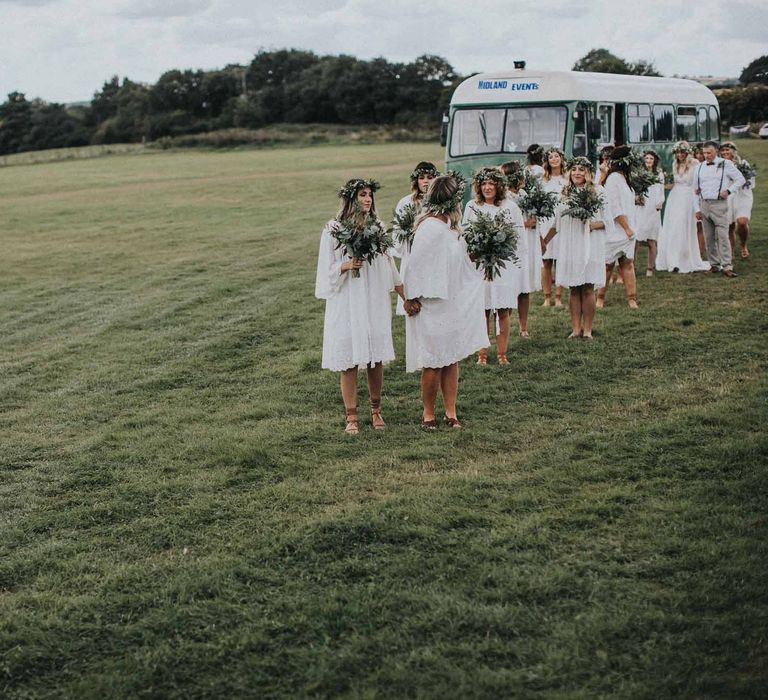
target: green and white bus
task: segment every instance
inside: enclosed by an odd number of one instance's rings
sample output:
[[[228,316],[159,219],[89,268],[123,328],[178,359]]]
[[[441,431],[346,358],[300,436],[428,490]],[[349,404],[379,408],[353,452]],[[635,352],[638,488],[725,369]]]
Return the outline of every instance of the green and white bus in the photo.
[[[545,148],[559,146],[569,158],[579,155],[587,156],[595,163],[601,146],[625,144],[641,149],[652,148],[658,152],[666,169],[671,166],[671,145],[681,139],[693,142],[719,138],[720,121],[717,98],[706,86],[692,80],[581,72],[553,72],[522,69],[478,74],[462,82],[454,92],[441,137],[442,145],[446,146],[446,167],[468,176],[482,166],[500,164],[512,159],[524,160],[528,146],[536,142]]]

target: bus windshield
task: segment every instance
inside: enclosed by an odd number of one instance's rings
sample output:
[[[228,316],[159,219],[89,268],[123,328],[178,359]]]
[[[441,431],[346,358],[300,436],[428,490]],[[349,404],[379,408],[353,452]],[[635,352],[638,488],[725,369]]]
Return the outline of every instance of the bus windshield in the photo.
[[[460,109],[454,112],[450,150],[450,156],[505,152],[514,153],[524,153],[531,144],[536,143],[546,148],[554,145],[563,149],[567,116],[566,106],[549,106],[545,107],[517,106],[518,107],[479,109]]]

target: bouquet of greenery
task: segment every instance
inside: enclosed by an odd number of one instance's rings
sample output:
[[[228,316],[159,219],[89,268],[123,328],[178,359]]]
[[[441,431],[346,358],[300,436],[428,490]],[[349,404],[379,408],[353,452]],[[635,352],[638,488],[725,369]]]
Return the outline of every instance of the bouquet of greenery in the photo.
[[[604,203],[603,198],[599,192],[593,187],[576,187],[570,186],[563,193],[565,207],[564,214],[573,218],[579,219],[585,222],[590,221],[598,212]]]
[[[352,259],[358,259],[370,262],[378,255],[386,253],[393,245],[393,240],[379,220],[368,212],[364,217],[354,216],[342,221],[337,219],[330,233],[337,242],[336,248],[343,248],[345,253]],[[360,277],[359,269],[352,269],[352,277]]]
[[[737,168],[745,178],[745,184],[743,188],[748,190],[751,186],[751,179],[756,176],[756,167],[751,165],[745,160],[740,159],[736,163]]]
[[[649,190],[652,185],[660,183],[661,179],[658,174],[642,166],[640,167],[633,167],[630,172],[630,180],[629,184],[635,195],[635,203],[643,207]]]
[[[546,219],[553,217],[558,198],[556,193],[552,192],[546,192],[537,177],[526,175],[525,189],[521,191],[517,203],[526,218],[534,217]]]
[[[517,250],[519,234],[508,210],[502,209],[494,216],[476,210],[476,219],[465,226],[463,235],[467,245],[468,254],[478,269],[483,269],[486,280],[491,281],[500,274],[502,268],[506,267],[506,261],[518,262]]]
[[[399,213],[395,212],[392,224],[391,234],[392,232],[396,240],[410,251],[415,231],[414,224],[419,210],[414,204],[408,204],[403,207]]]

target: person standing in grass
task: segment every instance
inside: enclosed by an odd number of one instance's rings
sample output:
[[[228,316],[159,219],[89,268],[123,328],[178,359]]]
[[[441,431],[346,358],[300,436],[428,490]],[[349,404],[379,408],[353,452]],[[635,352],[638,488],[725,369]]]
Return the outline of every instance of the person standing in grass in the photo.
[[[742,173],[746,172],[745,184],[729,197],[730,220],[729,235],[732,257],[735,255],[735,234],[738,233],[740,244],[740,255],[742,259],[747,259],[750,255],[747,245],[747,241],[749,234],[749,225],[753,204],[753,191],[755,184],[755,174],[749,163],[738,155],[736,144],[732,142],[724,142],[720,148],[720,154],[724,159],[732,161]]]
[[[334,237],[334,231],[345,226],[362,226],[376,216],[374,196],[378,184],[372,180],[352,179],[338,192],[343,202],[336,218],[328,222],[322,231],[316,277],[315,297],[326,300],[323,340],[322,368],[340,372],[341,391],[346,411],[346,434],[358,434],[357,385],[358,366],[366,366],[373,427],[380,430],[385,428],[380,405],[383,381],[383,366],[395,358],[392,339],[390,292],[394,289],[402,299],[403,295],[402,283],[392,257],[387,254],[379,254],[370,261],[349,258]]]
[[[454,177],[447,175],[434,178],[425,197],[422,214],[418,218],[409,260],[403,279],[406,298],[406,371],[411,372],[421,370],[422,428],[433,431],[437,426],[435,407],[438,392],[442,392],[445,410],[445,422],[453,428],[461,428],[457,415],[457,402],[459,378],[459,361],[488,346],[489,342],[484,314],[484,293],[483,278],[469,259],[465,242],[461,235],[460,223],[463,188]]]
[[[693,197],[694,187],[694,172],[698,162],[692,155],[690,145],[684,140],[673,145],[673,171],[674,185],[668,197],[661,232],[659,236],[656,269],[682,273],[689,273],[708,269],[709,265],[701,259],[697,236]]]
[[[661,229],[661,212],[664,202],[664,176],[660,166],[660,160],[658,155],[654,150],[649,150],[644,153],[644,167],[653,173],[659,178],[659,182],[650,186],[647,195],[641,198],[636,196],[635,214],[637,222],[637,237],[638,245],[645,244],[648,248],[648,261],[646,271],[646,277],[652,277],[655,267],[658,236]]]
[[[547,150],[544,155],[544,173],[542,177],[542,187],[547,192],[554,192],[559,196],[566,182],[564,173],[565,165],[564,154],[559,148],[553,147]],[[551,245],[542,250],[543,265],[542,270],[542,286],[544,293],[544,306],[551,306],[551,288],[555,283],[555,307],[562,307],[562,284],[557,284],[555,266],[557,258],[557,241],[553,241]],[[539,232],[542,239],[547,235],[552,223],[552,218],[539,221]]]
[[[605,262],[605,229],[603,208],[598,203],[604,197],[603,188],[595,186],[592,181],[592,164],[587,158],[579,156],[573,159],[568,167],[568,183],[563,189],[552,226],[543,240],[547,246],[555,237],[559,238],[558,255],[558,276],[564,286],[570,287],[569,304],[572,330],[569,339],[582,337],[591,340],[596,304],[594,289],[603,287],[606,281]],[[593,209],[579,212],[572,209],[570,204],[582,189],[592,195]]]
[[[526,239],[521,245],[521,249],[527,252],[526,260],[521,260],[521,265],[524,272],[521,291],[518,297],[517,305],[520,337],[529,339],[528,322],[530,303],[530,293],[541,290],[542,251],[535,216],[524,220],[524,228],[520,235]],[[511,161],[501,164],[500,169],[507,177],[507,198],[517,206],[520,190],[524,183],[524,175],[522,167],[518,161]]]
[[[634,218],[635,210],[635,196],[630,186],[631,150],[628,146],[623,145],[614,148],[609,157],[609,168],[601,183],[605,190],[605,208],[608,213],[605,219],[606,235],[605,249],[606,253],[605,263],[606,285],[610,279],[615,265],[620,265],[629,307],[633,309],[638,308],[636,293],[636,282],[634,266],[634,255],[636,239]],[[598,292],[597,308],[603,308],[607,286],[603,286]]]
[[[510,261],[497,277],[490,281],[485,281],[485,312],[486,322],[492,322],[495,330],[498,321],[498,332],[496,336],[497,358],[500,365],[509,365],[506,354],[510,332],[510,310],[518,308],[518,299],[523,291],[525,283],[525,276],[521,261],[526,261],[525,240],[521,234],[518,246],[518,263]],[[478,211],[494,217],[503,207],[509,211],[513,222],[519,226],[518,230],[522,233],[524,227],[522,213],[517,205],[507,198],[506,177],[500,170],[494,167],[486,167],[478,171],[473,179],[473,188],[474,198],[466,204],[462,224],[466,224],[476,220]],[[479,353],[477,363],[482,366],[487,365],[487,353],[484,347]]]
[[[416,214],[420,211],[423,199],[433,179],[439,174],[435,165],[427,161],[420,161],[410,175],[411,187],[411,192],[400,199],[395,208],[395,216],[402,215],[408,206],[412,206]],[[407,243],[397,243],[393,249],[393,253],[400,258],[400,273],[402,278],[406,267],[409,252]],[[402,301],[399,297],[397,301],[396,313],[402,316],[406,315]]]

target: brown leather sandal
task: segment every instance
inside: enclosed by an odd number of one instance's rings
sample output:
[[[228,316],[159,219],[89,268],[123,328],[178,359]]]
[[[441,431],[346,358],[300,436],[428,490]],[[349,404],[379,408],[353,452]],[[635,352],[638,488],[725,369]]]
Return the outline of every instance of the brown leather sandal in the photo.
[[[437,430],[437,421],[434,419],[430,420],[426,420],[422,419],[420,427],[425,430]]]
[[[457,418],[452,418],[444,414],[443,421],[446,423],[452,428],[461,430],[462,426]]]
[[[379,430],[384,430],[386,425],[381,413],[380,404],[380,399],[371,399],[371,412],[372,422],[374,429]]]
[[[344,431],[346,434],[355,435],[359,432],[357,407],[356,407],[346,409],[346,426]]]
[[[486,366],[487,364],[487,351],[485,350],[479,350],[478,355],[477,364],[481,366]]]
[[[498,357],[498,364],[501,365],[509,365],[509,361],[508,360],[506,354],[499,354]]]

